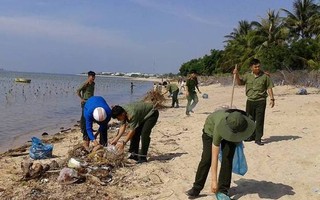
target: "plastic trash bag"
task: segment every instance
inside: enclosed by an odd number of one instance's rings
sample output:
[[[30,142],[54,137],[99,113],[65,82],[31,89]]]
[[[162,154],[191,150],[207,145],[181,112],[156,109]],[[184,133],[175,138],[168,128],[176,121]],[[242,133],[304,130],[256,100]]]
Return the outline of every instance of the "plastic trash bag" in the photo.
[[[75,182],[79,179],[77,171],[73,169],[69,168],[66,168],[66,167],[61,170],[57,180],[58,180],[59,183],[66,184],[70,184]]]
[[[52,156],[53,145],[51,144],[44,144],[40,139],[36,137],[32,137],[32,144],[30,148],[30,152],[29,154],[32,159],[42,159],[51,158]]]
[[[244,147],[243,142],[240,142],[236,147],[233,159],[232,168],[232,172],[239,175],[245,175],[248,170],[248,168],[245,156],[243,149]],[[220,163],[222,159],[222,152],[221,147],[220,145],[219,159]]]
[[[219,192],[216,194],[216,196],[217,200],[231,200],[230,197],[223,193]]]
[[[107,145],[109,146],[105,147],[106,150],[111,153],[117,154],[117,150],[118,151],[115,145]]]
[[[208,94],[204,93],[202,96],[202,98],[207,99],[208,99]]]
[[[297,93],[299,95],[307,95],[308,93],[306,89],[304,88],[300,88]]]

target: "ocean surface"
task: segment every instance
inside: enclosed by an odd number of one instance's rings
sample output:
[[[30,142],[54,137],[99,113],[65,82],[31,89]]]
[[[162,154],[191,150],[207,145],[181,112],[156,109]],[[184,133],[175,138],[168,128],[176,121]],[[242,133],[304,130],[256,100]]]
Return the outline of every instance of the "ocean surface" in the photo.
[[[50,135],[57,133],[62,129],[72,128],[79,121],[81,114],[80,98],[76,94],[77,89],[87,78],[87,76],[77,75],[14,72],[4,71],[0,71],[0,152],[16,147],[31,139],[32,136],[40,137],[42,133],[46,132]],[[153,81],[138,81],[122,77],[96,76],[95,83],[95,96],[103,96],[109,105],[109,106],[117,104],[121,105],[141,99],[147,92],[153,88]],[[20,77],[31,79],[31,83],[18,83],[13,79]],[[134,84],[133,91],[131,91],[131,81]]]

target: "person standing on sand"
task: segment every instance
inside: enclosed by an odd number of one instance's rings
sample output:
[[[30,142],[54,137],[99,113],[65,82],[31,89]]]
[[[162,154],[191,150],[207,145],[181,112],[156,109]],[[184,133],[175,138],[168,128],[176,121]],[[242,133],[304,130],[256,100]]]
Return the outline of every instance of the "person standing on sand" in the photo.
[[[101,145],[103,146],[107,146],[107,142],[108,138],[107,136],[108,122],[110,121],[111,117],[111,110],[109,106],[106,102],[103,97],[99,96],[94,96],[89,98],[86,102],[84,106],[84,115],[86,131],[87,135],[83,138],[89,138],[85,140],[83,145],[84,147],[88,152],[89,148],[89,144],[91,140],[93,142],[93,146]],[[100,125],[97,133],[94,136],[92,127],[94,122]],[[99,143],[97,142],[96,137],[99,133],[100,134],[100,138]]]
[[[252,59],[250,63],[251,73],[245,73],[241,79],[238,72],[236,68],[233,70],[233,74],[235,74],[236,82],[237,80],[238,85],[246,85],[246,94],[247,98],[246,105],[246,112],[253,117],[256,124],[256,129],[254,133],[248,138],[244,141],[254,141],[258,145],[264,145],[261,140],[263,136],[264,122],[265,118],[266,100],[269,93],[270,99],[270,105],[272,109],[275,105],[275,101],[272,88],[274,87],[274,85],[268,74],[264,73],[260,68],[260,61],[257,59]]]
[[[169,92],[171,96],[172,94],[172,103],[171,108],[173,108],[176,104],[176,108],[179,108],[179,103],[178,99],[179,89],[177,85],[173,83],[168,84],[165,80],[163,83],[163,85],[166,89],[166,91],[161,95],[167,94],[165,93]]]
[[[81,132],[83,135],[83,140],[85,143],[88,139],[86,131],[84,115],[83,114],[84,109],[84,105],[87,100],[88,99],[94,95],[95,83],[95,72],[89,70],[87,79],[77,90],[77,95],[80,97],[81,101],[81,105],[82,111],[80,120],[80,124]]]
[[[150,143],[150,136],[152,128],[154,127],[158,119],[159,115],[159,111],[154,108],[153,104],[149,103],[141,102],[137,102],[131,103],[123,107],[117,105],[112,108],[112,118],[116,118],[121,121],[121,125],[118,133],[116,137],[112,140],[111,144],[116,146],[118,150],[122,151],[127,142],[130,140],[129,154],[130,153],[129,159],[133,159],[139,163],[147,162],[147,155]],[[121,137],[125,132],[128,126],[130,130],[123,141],[119,143],[118,142]],[[139,145],[141,139],[141,149],[139,152]]]
[[[228,194],[230,187],[232,175],[232,169],[233,159],[236,147],[237,144],[250,136],[255,131],[255,123],[247,115],[244,111],[236,109],[229,109],[227,110],[222,110],[216,111],[208,116],[205,122],[202,135],[203,149],[201,159],[196,174],[195,180],[191,189],[185,192],[190,197],[197,197],[202,189],[203,189],[210,169],[211,167],[211,191],[215,193],[217,197],[223,196],[227,199],[229,199]],[[217,180],[218,158],[220,147],[222,151],[222,158],[219,176]]]
[[[184,80],[182,80],[180,84],[180,89],[181,93],[183,88],[184,92],[186,90],[185,87],[186,81]]]
[[[197,89],[200,94],[202,94],[201,93],[198,86],[198,80],[196,74],[197,73],[193,70],[192,70],[190,75],[186,82],[186,95],[187,99],[186,114],[188,117],[190,114],[190,112],[193,112],[193,108],[195,107],[198,102],[198,97],[196,92],[195,89]]]

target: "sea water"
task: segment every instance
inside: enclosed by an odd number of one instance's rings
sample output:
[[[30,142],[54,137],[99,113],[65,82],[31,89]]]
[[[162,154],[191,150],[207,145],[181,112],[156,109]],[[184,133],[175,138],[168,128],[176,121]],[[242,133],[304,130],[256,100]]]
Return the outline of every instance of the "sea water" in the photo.
[[[88,76],[60,74],[31,73],[0,71],[0,153],[29,140],[33,136],[41,136],[42,133],[46,132],[50,135],[59,132],[60,129],[72,128],[80,120],[81,112],[80,99],[75,92],[81,84],[87,79]],[[141,99],[147,92],[152,89],[153,85],[152,81],[138,81],[122,77],[96,76],[95,83],[95,96],[103,96],[110,106],[118,104],[120,105]],[[20,77],[31,79],[31,83],[17,83],[14,79]],[[131,81],[135,85],[131,91]]]

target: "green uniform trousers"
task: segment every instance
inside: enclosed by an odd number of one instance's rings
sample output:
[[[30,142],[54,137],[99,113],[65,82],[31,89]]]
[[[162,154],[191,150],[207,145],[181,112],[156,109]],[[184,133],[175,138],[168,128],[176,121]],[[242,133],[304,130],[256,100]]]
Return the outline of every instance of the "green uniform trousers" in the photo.
[[[176,103],[176,107],[179,107],[179,103],[178,99],[179,89],[175,91],[172,93],[172,106],[173,108]]]
[[[154,113],[141,124],[135,129],[135,133],[131,139],[130,142],[129,152],[133,154],[138,154],[145,157],[147,156],[147,154],[150,142],[150,136],[152,128],[154,127],[158,119],[159,115],[159,111],[155,109]],[[141,150],[139,153],[139,149],[140,137],[141,139]]]
[[[86,124],[84,116],[84,108],[85,102],[83,102],[82,104],[81,102],[82,114],[81,112],[80,124],[81,132],[83,135],[83,140],[89,141],[89,139],[86,129]]]
[[[265,115],[266,104],[266,100],[255,101],[251,101],[247,100],[246,105],[246,111],[252,118],[254,122],[255,120],[256,126],[255,132],[249,137],[249,139],[253,139],[256,141],[261,141],[261,139],[263,136],[264,125]]]
[[[227,195],[230,188],[231,182],[233,157],[235,152],[236,144],[225,140],[222,140],[221,142],[222,158],[220,170],[218,178],[218,191]],[[195,181],[192,187],[196,189],[196,190],[201,191],[204,187],[209,171],[211,167],[212,147],[212,145],[213,139],[203,132],[202,136],[203,146],[203,150],[201,158],[196,174]]]
[[[196,105],[198,102],[198,97],[196,92],[189,92],[189,95],[187,97],[187,104],[186,111],[187,113],[193,110],[193,109]]]

